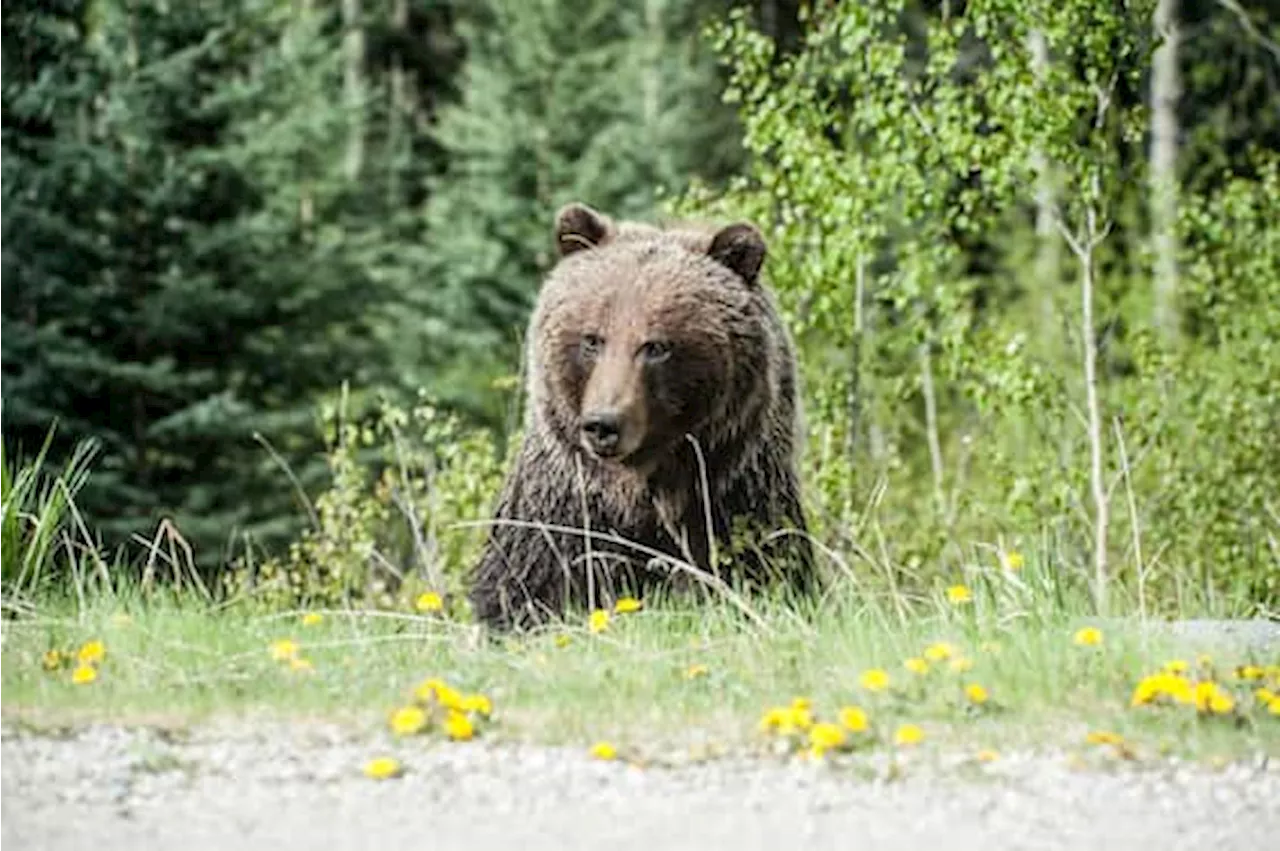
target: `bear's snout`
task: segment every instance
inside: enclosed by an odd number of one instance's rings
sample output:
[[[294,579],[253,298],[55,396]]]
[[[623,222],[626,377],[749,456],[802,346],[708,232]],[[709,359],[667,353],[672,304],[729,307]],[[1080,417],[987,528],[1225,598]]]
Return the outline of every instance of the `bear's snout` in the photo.
[[[618,454],[622,433],[622,417],[615,411],[601,411],[590,414],[584,418],[582,426],[583,438],[587,448],[601,458],[610,458]]]

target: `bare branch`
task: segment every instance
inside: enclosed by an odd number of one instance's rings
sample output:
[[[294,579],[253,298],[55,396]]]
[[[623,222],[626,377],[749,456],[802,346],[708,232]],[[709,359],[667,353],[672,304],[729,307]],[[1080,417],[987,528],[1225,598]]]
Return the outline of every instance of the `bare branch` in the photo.
[[[1278,60],[1280,60],[1280,45],[1269,39],[1258,30],[1249,17],[1247,12],[1234,0],[1217,0],[1218,4],[1233,14],[1246,34],[1274,56]]]
[[[1119,73],[1114,73],[1105,87],[1099,86],[1094,86],[1094,92],[1098,102],[1094,125],[1096,129],[1101,128],[1111,103],[1118,81]]]
[[[1053,221],[1062,236],[1067,243],[1073,254],[1080,258],[1084,257],[1086,252],[1085,246],[1067,227],[1058,209],[1053,210]]]

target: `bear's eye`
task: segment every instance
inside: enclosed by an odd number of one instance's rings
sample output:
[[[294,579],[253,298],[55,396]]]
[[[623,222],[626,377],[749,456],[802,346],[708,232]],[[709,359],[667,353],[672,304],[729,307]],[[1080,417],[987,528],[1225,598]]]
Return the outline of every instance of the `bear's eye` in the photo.
[[[582,339],[580,349],[582,356],[589,359],[595,357],[600,352],[604,345],[604,341],[602,337],[594,334],[585,334]]]
[[[639,353],[644,360],[649,363],[658,363],[667,360],[671,355],[671,345],[664,341],[648,341],[641,346]]]

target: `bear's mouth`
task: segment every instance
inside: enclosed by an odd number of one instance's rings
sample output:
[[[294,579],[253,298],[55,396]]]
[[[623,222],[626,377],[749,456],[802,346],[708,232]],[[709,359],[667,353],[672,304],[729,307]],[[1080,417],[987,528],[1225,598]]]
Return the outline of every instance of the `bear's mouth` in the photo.
[[[580,440],[580,445],[586,454],[596,460],[607,463],[619,465],[625,465],[637,453],[638,447],[624,447],[621,442],[610,445],[602,445],[589,439]]]
[[[608,468],[631,471],[643,476],[651,475],[672,450],[672,441],[641,441],[622,450],[618,448],[602,451],[589,445],[588,441],[582,441],[581,447],[585,454],[594,461]]]

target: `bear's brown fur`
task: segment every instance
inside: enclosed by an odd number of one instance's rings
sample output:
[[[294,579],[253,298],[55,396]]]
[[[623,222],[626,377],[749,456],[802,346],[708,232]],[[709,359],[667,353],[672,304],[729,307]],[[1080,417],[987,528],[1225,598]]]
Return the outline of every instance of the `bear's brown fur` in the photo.
[[[562,613],[567,605],[604,605],[621,593],[640,594],[666,577],[682,588],[721,573],[706,532],[709,519],[718,552],[726,551],[746,521],[749,550],[733,559],[724,578],[759,585],[780,574],[802,589],[810,584],[813,566],[795,466],[797,435],[796,372],[791,342],[758,275],[767,249],[758,229],[742,222],[717,230],[694,226],[660,227],[613,220],[581,204],[570,204],[557,213],[555,233],[560,259],[545,281],[527,331],[527,413],[522,446],[502,490],[486,548],[474,576],[471,598],[477,618],[493,627],[530,626]],[[677,563],[696,565],[702,578]]]

